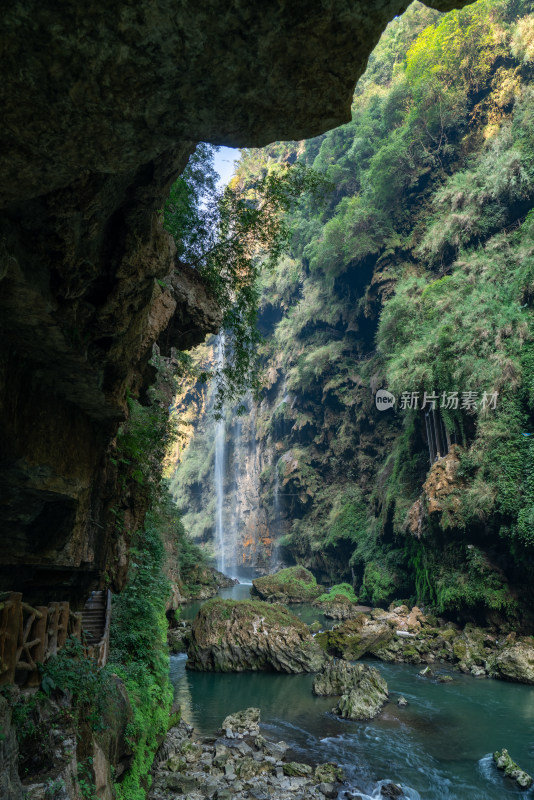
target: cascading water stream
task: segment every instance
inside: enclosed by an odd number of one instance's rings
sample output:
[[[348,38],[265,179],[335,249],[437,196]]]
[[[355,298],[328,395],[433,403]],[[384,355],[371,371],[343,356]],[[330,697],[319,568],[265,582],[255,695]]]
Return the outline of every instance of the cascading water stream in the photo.
[[[225,417],[223,408],[221,418],[216,421],[215,434],[215,483],[216,505],[216,543],[218,548],[217,567],[219,571],[224,573],[226,568],[223,515],[224,493],[225,436]],[[217,368],[220,373],[224,366],[224,334],[221,332],[218,337],[217,348]]]

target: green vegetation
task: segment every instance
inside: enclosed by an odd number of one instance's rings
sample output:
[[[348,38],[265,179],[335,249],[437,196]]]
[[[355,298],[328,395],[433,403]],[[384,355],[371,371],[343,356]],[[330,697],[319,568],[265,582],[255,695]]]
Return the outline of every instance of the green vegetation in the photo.
[[[149,774],[154,755],[168,728],[172,693],[168,678],[169,663],[166,642],[167,625],[165,606],[170,587],[162,572],[165,556],[160,529],[172,522],[163,508],[148,513],[144,528],[136,534],[127,586],[114,600],[111,633],[111,647],[109,668],[123,680],[133,709],[133,719],[127,732],[134,754],[133,762],[123,781],[116,786],[118,800],[144,800],[146,789],[150,782]]]
[[[46,664],[40,666],[41,680],[41,691],[48,696],[58,692],[70,698],[70,712],[73,716],[76,725],[88,724],[92,731],[104,730],[105,724],[104,715],[116,691],[109,670],[98,668],[93,661],[85,657],[83,646],[77,638],[70,637],[58,654],[49,658]]]
[[[287,214],[305,191],[313,198],[325,188],[325,181],[302,164],[291,167],[287,164],[272,164],[268,171],[248,181],[234,181],[220,192],[216,190],[213,163],[214,148],[201,143],[195,152],[187,169],[172,188],[164,212],[166,229],[174,236],[179,251],[204,279],[223,311],[223,327],[226,338],[226,355],[224,367],[214,369],[216,381],[215,409],[220,414],[225,400],[237,402],[247,390],[259,391],[259,385],[257,349],[260,338],[256,323],[259,299],[258,279],[261,269],[269,269],[274,266],[287,246],[290,234]]]
[[[343,583],[332,586],[329,592],[321,594],[315,601],[319,603],[326,602],[335,602],[344,597],[354,604],[358,601],[358,597],[355,595],[353,587],[347,583]]]

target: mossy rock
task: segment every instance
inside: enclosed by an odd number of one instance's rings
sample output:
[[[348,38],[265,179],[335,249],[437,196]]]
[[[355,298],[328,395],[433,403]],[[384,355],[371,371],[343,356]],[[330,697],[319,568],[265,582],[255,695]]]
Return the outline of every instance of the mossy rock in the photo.
[[[292,777],[305,777],[311,775],[312,771],[312,767],[307,764],[295,762],[288,762],[283,765],[283,771],[285,776]]]
[[[207,602],[199,611],[193,623],[191,643],[188,652],[187,668],[223,672],[271,670],[290,673],[315,672],[321,668],[325,659],[324,653],[310,632],[308,626],[283,606],[250,600],[242,601],[224,600],[219,598]]]
[[[297,603],[311,602],[323,593],[323,587],[318,584],[313,574],[305,568],[300,566],[294,566],[280,571],[274,574],[254,579],[251,593],[258,596],[263,600],[268,602]]]
[[[522,789],[529,789],[533,783],[532,777],[518,766],[513,760],[506,749],[494,752],[493,757],[495,764],[499,769],[504,771],[505,775],[511,779]]]

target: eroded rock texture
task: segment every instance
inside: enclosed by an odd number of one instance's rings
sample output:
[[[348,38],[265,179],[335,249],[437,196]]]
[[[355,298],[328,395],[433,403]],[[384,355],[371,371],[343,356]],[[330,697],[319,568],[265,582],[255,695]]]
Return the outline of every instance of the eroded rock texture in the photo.
[[[126,393],[141,394],[152,378],[148,360],[153,342],[185,349],[221,325],[218,309],[191,269],[176,263],[172,243],[161,227],[161,211],[169,186],[183,168],[196,140],[237,145],[260,145],[276,139],[315,135],[348,119],[353,86],[386,23],[407,6],[405,0],[262,3],[172,0],[83,4],[20,0],[3,12],[2,91],[0,218],[0,485],[1,495],[0,586],[20,589],[39,600],[54,593],[70,599],[102,584],[105,574],[113,589],[122,586],[127,566],[127,540],[108,520],[118,497],[117,477],[109,458],[109,446],[124,415]],[[144,504],[134,493],[121,501],[126,531],[142,521]],[[450,0],[436,0],[439,9],[451,8]]]
[[[202,606],[193,623],[191,641],[188,651],[188,669],[222,672],[271,671],[291,673],[314,672],[321,668],[325,659],[324,654],[309,632],[308,627],[281,605],[263,603],[259,601],[231,601],[218,598],[209,601]]]

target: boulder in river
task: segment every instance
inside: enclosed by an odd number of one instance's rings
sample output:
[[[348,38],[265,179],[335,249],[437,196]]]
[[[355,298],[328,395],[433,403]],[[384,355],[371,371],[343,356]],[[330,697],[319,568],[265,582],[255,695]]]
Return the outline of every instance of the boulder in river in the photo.
[[[259,731],[260,709],[252,707],[227,716],[222,723],[222,732],[229,738],[237,737],[241,738],[246,735],[258,735]]]
[[[344,718],[355,720],[370,720],[379,714],[384,704],[388,699],[388,691],[387,684],[376,668],[365,664],[352,664],[341,660],[326,665],[321,673],[316,676],[313,685],[313,691],[316,695],[329,696],[340,695],[340,700],[332,712]]]
[[[268,602],[291,603],[304,603],[311,602],[323,593],[324,589],[317,582],[313,574],[305,568],[300,566],[293,566],[273,574],[254,579],[251,594],[257,596],[261,599]]]
[[[326,657],[305,624],[281,605],[249,600],[237,601],[216,598],[203,605],[193,623],[191,641],[189,646],[187,668],[192,669],[225,672],[232,672],[268,670],[291,673],[315,672],[321,669]]]
[[[531,787],[533,783],[532,777],[518,766],[509,755],[507,749],[502,749],[504,750],[494,752],[493,757],[497,767],[504,771],[505,775],[515,781],[516,784],[522,789],[527,789]]]
[[[534,684],[534,646],[528,641],[523,639],[518,641],[510,642],[505,642],[502,647],[491,661],[491,676],[511,681],[515,681],[528,684]]]

